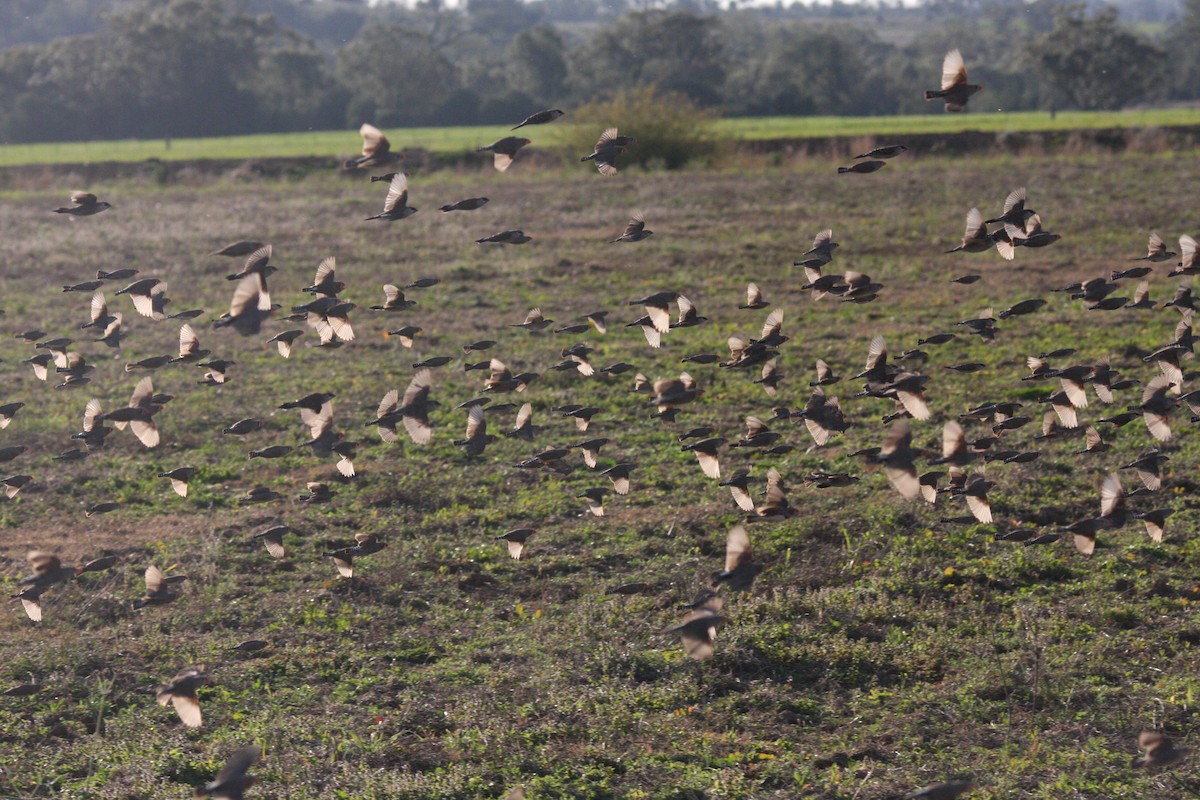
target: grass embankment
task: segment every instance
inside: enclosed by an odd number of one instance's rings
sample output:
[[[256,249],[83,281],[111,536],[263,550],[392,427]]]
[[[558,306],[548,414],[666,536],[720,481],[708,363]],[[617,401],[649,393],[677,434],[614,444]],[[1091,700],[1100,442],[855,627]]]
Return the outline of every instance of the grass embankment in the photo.
[[[1045,112],[944,114],[885,117],[780,117],[719,120],[714,127],[720,137],[731,141],[851,136],[898,136],[908,134],[951,134],[967,130],[1026,132],[1112,128],[1162,127],[1200,124],[1200,110],[1193,109],[1110,112],[1061,112],[1052,117]],[[0,145],[0,166],[32,164],[67,164],[140,161],[154,158],[175,161],[206,159],[228,160],[353,155],[361,143],[354,131],[324,131],[189,139],[148,140]],[[422,148],[438,154],[468,151],[507,135],[503,126],[390,129],[388,135],[396,148]],[[567,137],[563,131],[567,123],[521,130],[540,147],[556,147]]]
[[[15,599],[0,618],[0,686],[32,680],[45,688],[29,698],[0,697],[0,760],[6,797],[182,798],[246,742],[265,746],[255,798],[480,798],[523,782],[531,798],[883,798],[955,776],[973,776],[977,798],[1126,798],[1194,794],[1190,770],[1151,776],[1127,769],[1139,729],[1162,728],[1194,744],[1197,571],[1196,433],[1178,413],[1162,492],[1129,505],[1173,508],[1163,543],[1152,543],[1138,523],[1102,533],[1093,557],[1078,555],[1069,540],[1029,549],[993,537],[1020,524],[1044,533],[1099,512],[1098,480],[1153,444],[1140,420],[1106,435],[1114,449],[1083,458],[1081,438],[1036,442],[1037,423],[1004,435],[1003,447],[1041,453],[1033,463],[988,465],[996,525],[951,521],[967,511],[947,496],[934,509],[905,501],[848,453],[882,443],[891,402],[857,397],[857,380],[832,385],[853,427],[816,451],[801,425],[771,423],[795,449],[773,457],[743,449],[722,451],[724,474],[748,465],[760,499],[768,464],[781,469],[796,518],[750,527],[756,557],[769,566],[750,592],[730,597],[712,661],[688,662],[676,637],[661,633],[721,564],[726,533],[742,514],[676,441],[681,430],[707,423],[735,442],[746,415],[804,406],[816,357],[845,377],[861,370],[871,336],[882,333],[894,355],[934,332],[958,331],[958,341],[928,350],[930,422],[914,424],[914,444],[936,455],[942,423],[984,400],[1020,400],[1037,421],[1053,385],[1022,383],[1025,356],[1073,346],[1060,365],[1100,361],[1145,382],[1156,372],[1140,355],[1171,340],[1177,312],[1090,312],[1052,289],[1129,264],[1153,229],[1169,239],[1196,229],[1191,195],[1159,188],[1192,185],[1200,175],[1196,160],[1135,156],[897,161],[875,175],[838,176],[817,163],[767,171],[597,174],[446,172],[411,179],[412,218],[392,225],[361,221],[382,204],[383,186],[324,173],[281,182],[218,179],[179,189],[134,182],[96,187],[117,209],[76,223],[47,212],[61,203],[60,191],[10,192],[1,203],[4,329],[72,337],[96,369],[85,388],[56,391],[20,364],[33,346],[0,337],[2,400],[28,403],[0,438],[32,449],[4,467],[37,481],[0,509],[1,590],[16,593],[28,548],[56,550],[71,565],[109,552],[121,558],[115,569],[46,591],[44,624],[31,624]],[[137,381],[122,364],[175,349],[179,325],[146,321],[106,286],[130,333],[119,356],[80,333],[89,297],[57,288],[124,265],[170,282],[171,310],[198,307],[201,345],[236,363],[224,388],[197,386],[201,370],[176,364],[154,373],[155,387],[176,397],[157,417],[164,443],[146,452],[126,430],[80,464],[57,464],[90,396],[121,407]],[[275,243],[274,298],[291,307],[322,257],[336,255],[358,339],[334,351],[302,346],[285,362],[263,341],[296,323],[275,320],[249,339],[207,324],[227,307],[233,264],[204,254],[240,237]],[[630,380],[550,371],[564,346],[585,341],[597,367],[625,360],[652,378],[678,375],[684,355],[722,352],[728,335],[756,335],[767,312],[736,309],[749,279],[785,314],[781,395],[770,399],[747,373],[687,364],[706,392],[671,428],[654,419]],[[483,373],[463,371],[463,344],[494,338],[493,356],[542,375],[523,395],[543,431],[533,443],[504,439],[473,459],[454,446]],[[947,255],[972,204],[996,214],[1007,191],[1022,184],[1060,242],[1005,263],[994,253]],[[383,444],[366,424],[385,390],[405,387],[414,361],[439,354],[455,359],[435,372],[435,442]],[[354,481],[303,450],[272,462],[247,459],[249,449],[303,442],[308,433],[280,403],[317,391],[335,392],[335,428],[360,443]],[[587,516],[580,492],[609,483],[571,453],[569,476],[511,467],[533,453],[593,436],[610,437],[601,464],[638,463],[628,497],[609,496],[605,518]],[[873,304],[810,301],[793,261],[827,225],[841,244],[831,268],[864,271],[885,286]],[[659,290],[682,291],[709,321],[667,333],[661,352],[646,347],[627,302]],[[210,665],[202,729],[189,731],[153,699],[154,686],[199,661]],[[561,325],[597,308],[610,310],[608,334],[534,335],[513,326],[535,305]],[[1033,296],[1050,301],[1039,313],[1002,322],[992,345],[966,335],[955,323]],[[188,576],[175,603],[134,611],[145,566]],[[356,562],[358,578],[340,580],[324,551],[349,543],[357,532],[381,534],[387,548]],[[382,285],[426,276],[442,279],[402,314],[370,312]],[[277,522],[293,526],[284,560],[273,560],[252,535]],[[635,246],[608,244],[638,207],[656,236]],[[523,248],[484,248],[472,240],[514,226],[535,237]],[[497,535],[523,525],[536,528],[523,561],[511,561]],[[586,435],[553,410],[570,402],[602,408]],[[813,469],[852,473],[860,482],[824,491],[803,484]],[[1091,422],[1140,402],[1136,388],[1080,412]],[[200,469],[185,500],[156,473],[187,464]],[[336,496],[324,506],[294,500],[309,479],[332,480]],[[477,194],[492,198],[481,211],[440,215],[437,205]],[[381,334],[410,322],[426,329],[414,351]],[[268,427],[244,439],[221,435],[220,428],[253,415]],[[238,498],[259,483],[287,499],[248,507]],[[251,637],[271,643],[258,657],[238,656],[228,648]],[[107,499],[122,503],[116,512],[85,519],[81,509]],[[1158,300],[1175,292],[1160,264],[1150,284]],[[634,580],[650,587],[624,600],[603,592]],[[512,411],[490,416],[490,433],[511,425]],[[987,367],[969,375],[945,369],[971,360]],[[969,287],[948,282],[966,271],[984,276]],[[967,422],[971,439],[991,431]]]

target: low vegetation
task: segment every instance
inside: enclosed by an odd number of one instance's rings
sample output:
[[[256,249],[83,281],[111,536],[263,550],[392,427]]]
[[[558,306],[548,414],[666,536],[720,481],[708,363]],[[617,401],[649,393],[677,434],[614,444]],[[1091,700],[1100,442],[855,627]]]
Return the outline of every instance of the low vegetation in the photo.
[[[1061,365],[1107,359],[1143,384],[1156,372],[1141,357],[1170,340],[1180,315],[1173,310],[1089,311],[1056,289],[1130,265],[1154,230],[1171,242],[1197,231],[1189,186],[1200,178],[1200,161],[1166,154],[945,158],[908,153],[872,175],[837,175],[829,163],[650,172],[623,161],[615,179],[582,165],[541,170],[521,159],[504,175],[484,165],[409,177],[410,201],[420,212],[398,223],[364,222],[383,202],[385,184],[317,171],[277,180],[192,176],[185,185],[120,181],[82,188],[66,176],[35,189],[9,188],[2,201],[1,401],[28,405],[0,432],[0,446],[30,445],[30,451],[4,467],[36,478],[15,499],[0,503],[0,587],[12,596],[27,573],[26,551],[56,551],[67,565],[110,554],[120,559],[110,571],[86,575],[43,596],[44,623],[33,623],[16,600],[0,615],[0,686],[37,683],[31,696],[0,696],[0,794],[18,798],[183,798],[244,744],[264,747],[249,798],[495,798],[522,783],[530,798],[889,798],[941,780],[971,777],[979,786],[968,798],[1178,798],[1197,792],[1187,763],[1180,770],[1145,774],[1128,768],[1140,729],[1164,730],[1183,744],[1195,744],[1196,469],[1200,450],[1186,412],[1174,415],[1163,490],[1130,506],[1173,509],[1161,544],[1136,525],[1101,533],[1093,556],[1079,555],[1069,537],[1039,548],[996,540],[996,533],[1027,525],[1041,533],[1096,514],[1101,476],[1116,471],[1152,444],[1142,422],[1103,428],[1109,452],[1081,456],[1082,438],[1035,441],[1038,424],[1005,435],[1005,445],[1041,453],[1029,464],[988,464],[996,525],[963,520],[958,498],[942,497],[934,508],[905,501],[851,452],[881,444],[892,403],[856,397],[861,381],[833,385],[852,427],[815,450],[801,423],[772,423],[791,452],[722,450],[722,471],[751,467],[759,499],[769,466],[781,472],[793,519],[748,526],[756,558],[767,566],[751,590],[728,597],[714,656],[709,662],[687,660],[677,637],[663,633],[722,565],[726,533],[743,516],[676,437],[694,425],[711,424],[731,443],[748,415],[804,407],[816,358],[844,377],[861,371],[871,337],[883,334],[894,357],[924,336],[958,332],[957,341],[931,348],[926,371],[933,419],[912,424],[921,467],[939,452],[942,424],[984,400],[1018,400],[1039,421],[1053,384],[1021,382],[1027,356],[1065,347],[1077,349]],[[88,294],[60,292],[101,269],[134,268],[170,283],[168,311],[205,308],[194,324],[204,347],[236,363],[221,388],[198,385],[203,370],[177,363],[153,372],[156,390],[176,396],[157,417],[163,444],[144,450],[126,430],[78,464],[52,460],[73,445],[86,401],[99,397],[107,410],[125,404],[137,378],[122,365],[177,348],[178,323],[149,321],[104,286],[130,335],[118,354],[77,327],[87,319]],[[357,337],[336,350],[307,332],[288,361],[264,341],[289,326],[279,318],[247,339],[208,324],[226,309],[237,264],[207,254],[230,241],[261,238],[274,244],[272,296],[287,309],[320,260],[335,255]],[[479,394],[485,373],[462,369],[494,355],[517,370],[542,373],[527,391],[541,433],[534,442],[503,438],[469,458],[450,439],[462,436],[468,413],[455,407]],[[1047,228],[1063,238],[1052,247],[1021,251],[1011,263],[992,253],[949,255],[972,205],[996,215],[1010,189],[1025,184]],[[248,458],[248,450],[309,437],[296,413],[277,406],[312,392],[335,392],[335,428],[358,443],[357,478],[341,479],[331,461],[301,450],[274,461]],[[404,390],[415,362],[438,354],[454,358],[434,371],[434,441],[384,444],[367,423],[392,388]],[[688,370],[705,390],[672,427],[652,418],[631,374],[587,377],[552,370],[562,349],[581,340],[596,367],[626,361],[653,380]],[[730,335],[758,335],[766,314],[785,312],[779,397],[767,397],[756,374],[679,360],[697,353],[721,354]],[[579,493],[606,484],[573,450],[568,475],[512,466],[548,447],[604,436],[601,466],[637,464],[631,493],[607,498],[605,517],[592,517]],[[828,271],[859,270],[883,285],[878,299],[863,306],[803,292],[804,272],[792,264],[824,227],[841,244]],[[10,334],[35,328],[69,338],[96,368],[82,388],[55,390],[20,363],[36,351]],[[653,351],[631,323],[642,312],[628,303],[660,290],[682,291],[708,321],[669,331]],[[186,729],[153,691],[177,672],[204,662],[203,727]],[[994,343],[966,335],[955,323],[1038,296],[1049,304],[1032,315],[1000,322]],[[607,334],[531,333],[513,326],[534,306],[560,326],[605,308]],[[144,570],[185,576],[177,601],[135,610]],[[89,188],[115,208],[77,221],[52,214],[69,189]],[[384,284],[441,279],[429,289],[409,289],[417,306],[402,312],[372,312]],[[386,546],[356,561],[351,581],[321,554],[375,534]],[[571,402],[602,408],[586,435],[554,410]],[[639,208],[654,236],[636,244],[609,244]],[[1138,405],[1140,388],[1080,412],[1087,421]],[[473,241],[500,230],[522,228],[533,240],[522,247],[482,246]],[[518,527],[534,527],[524,558],[512,560],[498,535]],[[286,523],[285,558],[271,558],[253,534]],[[198,468],[185,499],[157,474],[186,464]],[[813,471],[850,472],[856,484],[823,490],[804,482]],[[306,481],[330,482],[335,496],[325,505],[299,502]],[[771,305],[765,311],[738,310],[748,281],[757,281]],[[235,420],[258,416],[267,428],[243,438],[219,432]],[[441,214],[436,208],[464,197],[489,196],[480,211]],[[1151,296],[1164,301],[1191,279],[1150,278]],[[425,328],[411,351],[384,332],[414,323]],[[240,499],[263,484],[285,498],[256,506]],[[488,416],[489,433],[511,425],[511,412]],[[463,356],[462,345],[491,338],[493,349]],[[257,654],[230,649],[249,638],[269,645]],[[605,593],[620,584],[648,583],[632,596]],[[82,511],[103,500],[121,504],[111,514]],[[967,272],[983,277],[969,286],[949,280]]]

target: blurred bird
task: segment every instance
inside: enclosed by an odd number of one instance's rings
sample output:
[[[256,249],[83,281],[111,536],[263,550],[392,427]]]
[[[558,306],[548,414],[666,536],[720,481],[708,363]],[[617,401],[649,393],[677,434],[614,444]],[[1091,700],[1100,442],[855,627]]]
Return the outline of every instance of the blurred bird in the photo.
[[[380,167],[397,162],[404,157],[391,151],[388,139],[379,129],[365,122],[360,128],[359,132],[363,140],[362,155],[344,162],[344,169],[360,169]]]
[[[510,130],[515,130],[528,125],[537,125],[550,123],[564,116],[564,112],[558,109],[550,109],[537,112],[527,117],[520,123]]]
[[[695,608],[687,613],[679,624],[666,629],[663,633],[677,633],[681,636],[685,652],[688,657],[700,661],[711,659],[714,653],[713,646],[718,627],[725,622],[725,617],[719,615],[724,603],[720,597],[713,595],[706,598]]]
[[[197,693],[198,687],[203,683],[206,666],[202,664],[180,671],[170,682],[159,687],[156,692],[156,699],[159,704],[165,706],[169,704],[173,705],[180,719],[186,727],[197,728],[202,726],[202,715]]]
[[[134,608],[139,609],[149,605],[163,605],[176,599],[179,595],[172,590],[174,585],[186,579],[186,576],[180,575],[167,577],[156,566],[152,565],[146,568],[144,575],[146,590],[142,597],[134,602]]]
[[[354,576],[353,562],[354,558],[372,554],[383,550],[384,544],[375,534],[365,533],[357,533],[355,537],[356,544],[351,546],[332,551],[325,552],[324,555],[333,559],[339,573],[344,578],[349,579]]]
[[[187,497],[190,479],[199,471],[196,467],[186,466],[159,473],[158,477],[164,477],[170,479],[172,487],[176,494],[182,497]]]
[[[487,203],[489,199],[485,197],[474,197],[441,206],[440,209],[442,212],[475,210],[481,207]]]
[[[1132,260],[1139,261],[1148,261],[1156,263],[1170,260],[1178,254],[1172,251],[1168,251],[1165,243],[1157,233],[1149,233],[1147,255]]]
[[[1170,738],[1159,732],[1149,731],[1144,731],[1139,734],[1138,744],[1139,748],[1144,751],[1144,755],[1134,758],[1131,763],[1131,767],[1152,769],[1163,768],[1176,764],[1192,752],[1192,748],[1186,747],[1177,747]]]
[[[235,751],[228,759],[215,780],[196,789],[196,798],[211,797],[215,800],[244,800],[244,792],[255,783],[255,778],[247,774],[248,769],[261,757],[261,749],[254,744]]]
[[[523,147],[531,143],[531,140],[521,137],[509,136],[496,141],[489,145],[476,148],[476,152],[492,152],[494,156],[494,166],[497,171],[504,172],[511,166],[518,151]]]
[[[475,243],[487,243],[510,244],[517,245],[526,243],[532,240],[532,237],[528,236],[521,230],[507,230],[483,238],[477,239]]]
[[[888,162],[881,160],[870,160],[856,163],[848,167],[839,167],[837,171],[840,174],[850,173],[863,174],[868,174],[879,170],[886,166]]]
[[[237,257],[248,256],[265,245],[261,242],[245,240],[231,243],[209,254],[212,256]]]
[[[925,90],[924,95],[925,100],[943,99],[946,112],[958,112],[964,109],[970,97],[985,88],[979,85],[969,84],[964,60],[961,53],[957,48],[946,54],[943,61],[941,85],[940,90]]]
[[[747,532],[743,525],[737,524],[727,534],[724,570],[714,574],[713,579],[714,586],[719,586],[724,582],[732,592],[748,590],[763,567],[754,562]]]
[[[615,175],[618,171],[615,162],[616,156],[627,151],[628,147],[636,142],[636,137],[626,136],[618,136],[618,128],[612,127],[605,130],[599,137],[591,154],[581,158],[580,161],[595,161],[600,174],[607,176]]]
[[[636,242],[641,241],[653,235],[653,231],[646,230],[642,211],[635,211],[633,214],[622,235],[612,241],[613,243],[622,242]]]
[[[516,560],[520,560],[524,552],[525,544],[530,536],[535,533],[535,529],[529,528],[522,528],[509,531],[495,538],[506,541],[508,550],[510,557]]]
[[[99,201],[95,194],[82,191],[71,192],[70,201],[76,205],[68,207],[62,207],[55,209],[55,213],[65,214],[75,217],[94,215],[113,207],[109,202]]]

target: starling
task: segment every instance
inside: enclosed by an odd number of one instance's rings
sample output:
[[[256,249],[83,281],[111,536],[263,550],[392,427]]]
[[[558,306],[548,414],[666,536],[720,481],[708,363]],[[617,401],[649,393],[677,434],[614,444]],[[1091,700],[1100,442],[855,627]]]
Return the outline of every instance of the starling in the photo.
[[[518,151],[523,147],[531,143],[531,140],[522,137],[508,136],[486,146],[476,148],[476,152],[492,152],[494,156],[494,166],[496,170],[502,172],[506,171],[513,162]]]
[[[943,61],[941,85],[940,90],[926,90],[923,97],[926,101],[939,98],[943,99],[946,112],[958,112],[964,109],[970,97],[985,87],[969,84],[964,60],[959,49],[954,49],[946,54]]]
[[[564,115],[564,112],[558,109],[547,109],[535,113],[527,117],[520,123],[510,130],[515,130],[528,125],[537,125],[550,123],[558,119]]]
[[[344,169],[361,169],[379,167],[399,161],[403,156],[391,151],[389,142],[385,135],[377,128],[365,122],[360,128],[359,132],[363,140],[362,155],[344,162]]]
[[[369,221],[377,219],[388,221],[394,221],[404,219],[416,213],[417,209],[407,205],[408,197],[407,177],[405,173],[398,173],[391,181],[384,205],[383,211],[379,214],[365,218]]]
[[[99,201],[95,194],[82,191],[71,192],[70,201],[76,205],[68,207],[62,207],[55,209],[55,213],[65,214],[75,217],[94,215],[113,207],[109,202]]]

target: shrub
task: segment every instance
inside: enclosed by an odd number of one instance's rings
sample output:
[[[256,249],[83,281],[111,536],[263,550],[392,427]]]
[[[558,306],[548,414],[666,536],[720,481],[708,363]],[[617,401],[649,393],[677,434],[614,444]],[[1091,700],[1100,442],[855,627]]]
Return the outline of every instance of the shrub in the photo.
[[[618,167],[634,164],[647,168],[679,169],[690,162],[711,155],[715,146],[713,123],[717,117],[716,112],[701,107],[684,95],[673,92],[663,92],[653,85],[641,85],[620,90],[606,99],[585,104],[571,113],[572,130],[565,140],[572,161],[591,152],[601,132],[610,127],[617,127],[621,134],[637,137],[636,143],[618,159]]]

